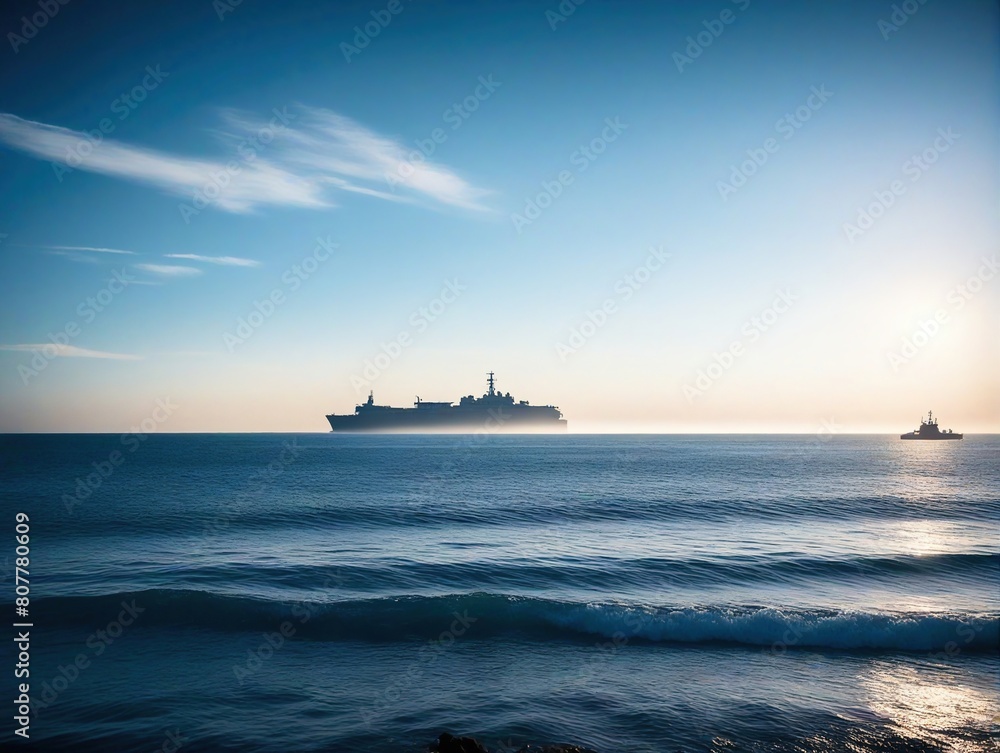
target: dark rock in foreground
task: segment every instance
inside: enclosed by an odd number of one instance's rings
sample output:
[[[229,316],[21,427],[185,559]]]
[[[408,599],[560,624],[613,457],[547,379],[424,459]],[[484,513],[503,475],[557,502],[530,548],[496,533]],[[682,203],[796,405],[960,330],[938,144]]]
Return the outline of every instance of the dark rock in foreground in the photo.
[[[430,750],[437,753],[489,753],[488,749],[476,739],[471,737],[456,737],[446,732],[441,734],[437,742],[431,745]],[[564,744],[539,746],[530,744],[521,748],[517,753],[596,753],[595,751],[578,746]]]
[[[430,750],[440,753],[490,753],[483,745],[473,738],[469,737],[456,737],[444,731],[439,737],[437,743],[432,745]]]

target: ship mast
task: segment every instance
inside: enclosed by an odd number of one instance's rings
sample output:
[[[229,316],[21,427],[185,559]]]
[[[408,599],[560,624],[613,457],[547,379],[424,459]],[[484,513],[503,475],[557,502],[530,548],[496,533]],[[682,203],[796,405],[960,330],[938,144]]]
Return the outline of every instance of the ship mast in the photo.
[[[494,385],[495,385],[494,372],[490,371],[488,375],[488,396],[494,396],[495,392]]]

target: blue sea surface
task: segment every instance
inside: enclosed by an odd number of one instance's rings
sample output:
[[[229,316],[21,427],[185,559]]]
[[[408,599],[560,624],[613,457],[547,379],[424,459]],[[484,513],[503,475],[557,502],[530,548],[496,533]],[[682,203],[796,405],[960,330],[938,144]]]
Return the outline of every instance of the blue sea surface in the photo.
[[[971,436],[960,442],[906,442],[883,436],[566,436],[154,435],[4,435],[0,503],[12,534],[17,511],[31,518],[31,740],[42,750],[157,751],[181,741],[181,751],[423,751],[441,731],[477,736],[493,751],[515,751],[527,743],[576,743],[600,751],[990,751],[1000,744],[1000,436]],[[14,615],[14,537],[1,557],[8,613]]]

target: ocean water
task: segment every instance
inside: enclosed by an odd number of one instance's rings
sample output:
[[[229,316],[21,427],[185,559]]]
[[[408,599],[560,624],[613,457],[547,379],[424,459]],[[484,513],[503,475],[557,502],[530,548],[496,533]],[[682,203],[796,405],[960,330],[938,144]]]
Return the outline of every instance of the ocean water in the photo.
[[[1000,749],[1000,436],[972,437],[953,443],[902,442],[891,437],[692,436],[378,436],[269,435],[4,435],[0,503],[12,535],[18,511],[30,518],[31,738],[41,750],[180,751],[423,751],[441,731],[475,735],[492,750],[513,751],[525,743],[572,742],[600,751],[994,751]],[[14,536],[1,553],[6,610],[14,614]],[[5,740],[15,740],[9,712]]]

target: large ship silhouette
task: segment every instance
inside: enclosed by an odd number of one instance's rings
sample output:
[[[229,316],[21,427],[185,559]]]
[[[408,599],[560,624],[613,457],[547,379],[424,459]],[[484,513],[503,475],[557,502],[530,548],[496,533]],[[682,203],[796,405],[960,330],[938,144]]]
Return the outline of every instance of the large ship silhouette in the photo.
[[[474,432],[480,430],[504,432],[535,431],[565,431],[567,424],[558,408],[552,405],[532,406],[526,401],[516,401],[509,393],[503,394],[496,391],[494,372],[488,372],[488,392],[478,399],[471,395],[462,397],[457,405],[451,402],[423,402],[418,396],[413,408],[400,408],[375,404],[372,392],[365,403],[356,406],[354,414],[326,416],[333,432],[394,432],[398,433],[451,432]]]
[[[950,429],[943,431],[940,430],[936,419],[934,419],[931,411],[929,411],[927,419],[921,419],[921,424],[919,428],[913,431],[900,435],[900,439],[907,440],[962,440],[964,435],[960,433],[954,433]]]

